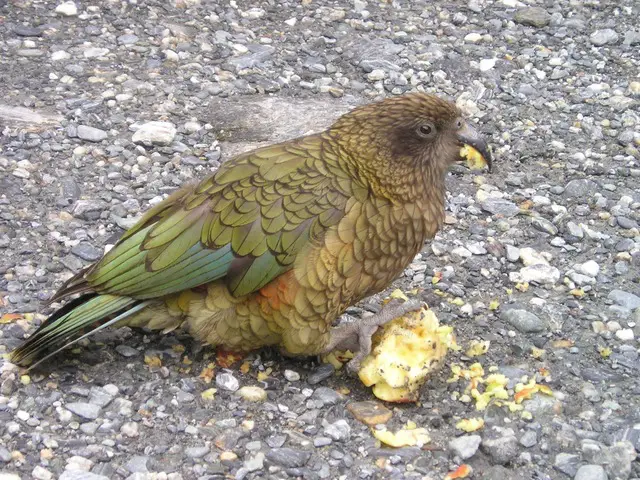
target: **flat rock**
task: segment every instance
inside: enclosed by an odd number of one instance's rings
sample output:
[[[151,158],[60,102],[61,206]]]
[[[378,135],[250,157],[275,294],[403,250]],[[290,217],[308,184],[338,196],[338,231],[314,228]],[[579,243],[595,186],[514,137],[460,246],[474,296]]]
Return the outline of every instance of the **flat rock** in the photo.
[[[99,415],[102,408],[98,405],[82,402],[73,402],[71,403],[65,404],[65,408],[80,417],[89,420],[95,420]]]
[[[547,328],[547,323],[534,314],[525,310],[519,309],[509,309],[502,311],[501,316],[500,314],[502,320],[507,322],[519,331],[523,333],[537,333],[542,332]]]
[[[79,138],[85,140],[93,142],[99,142],[106,139],[108,136],[107,132],[98,128],[88,126],[84,125],[79,125],[77,128],[77,134]]]
[[[474,456],[478,449],[482,440],[481,435],[464,435],[449,441],[449,448],[452,452],[463,460],[469,459]]]
[[[374,426],[378,424],[383,424],[389,421],[392,417],[392,411],[385,407],[382,403],[374,401],[365,401],[361,402],[353,402],[347,405],[347,409],[356,419],[365,424],[370,426]]]
[[[515,22],[521,24],[540,28],[548,25],[551,20],[551,15],[544,9],[537,7],[528,7],[517,10],[517,11],[514,17]]]
[[[152,145],[168,145],[172,143],[176,135],[177,130],[174,124],[167,122],[153,121],[144,124],[138,128],[132,137],[132,141],[135,143],[151,146]]]

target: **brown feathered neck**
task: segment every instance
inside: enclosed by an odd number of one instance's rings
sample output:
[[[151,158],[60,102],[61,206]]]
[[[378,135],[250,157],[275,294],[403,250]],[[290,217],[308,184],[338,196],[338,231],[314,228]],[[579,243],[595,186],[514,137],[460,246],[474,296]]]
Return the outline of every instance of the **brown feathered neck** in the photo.
[[[451,103],[433,95],[417,93],[394,97],[355,109],[337,120],[327,133],[332,140],[338,144],[345,154],[341,156],[351,174],[365,182],[375,194],[395,201],[420,204],[425,208],[444,208],[444,180],[452,156],[456,154],[456,144],[446,131],[447,127],[461,112]],[[444,132],[428,144],[416,137],[416,129],[428,121]]]

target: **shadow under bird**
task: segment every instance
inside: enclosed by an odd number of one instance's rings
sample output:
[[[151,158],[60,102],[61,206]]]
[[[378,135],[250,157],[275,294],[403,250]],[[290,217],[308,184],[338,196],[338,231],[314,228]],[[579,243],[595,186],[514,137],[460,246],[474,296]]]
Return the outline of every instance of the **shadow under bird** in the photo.
[[[359,107],[344,115],[325,131],[241,154],[198,183],[186,185],[149,210],[101,259],[69,279],[50,301],[55,302],[80,294],[52,314],[26,341],[9,355],[13,363],[32,368],[80,339],[111,325],[171,330],[182,326],[201,342],[241,351],[273,345],[292,355],[313,355],[347,347],[358,352],[348,366],[355,371],[371,349],[371,338],[377,327],[420,306],[416,301],[388,305],[376,315],[333,328],[334,322],[353,304],[388,287],[442,225],[445,212],[445,176],[450,165],[461,160],[461,146],[472,146],[490,168],[492,159],[487,143],[452,103],[433,95],[414,93]]]

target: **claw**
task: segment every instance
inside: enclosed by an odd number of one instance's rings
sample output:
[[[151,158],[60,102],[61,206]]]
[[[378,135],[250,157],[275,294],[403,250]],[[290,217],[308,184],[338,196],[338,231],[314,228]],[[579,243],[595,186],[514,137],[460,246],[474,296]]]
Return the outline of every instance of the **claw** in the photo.
[[[362,362],[371,352],[372,344],[372,337],[376,332],[378,328],[397,318],[407,314],[408,312],[419,310],[422,306],[422,302],[415,300],[410,300],[400,304],[391,303],[384,307],[379,313],[360,320],[354,320],[347,324],[335,328],[331,333],[329,344],[324,348],[324,354],[337,349],[348,349],[355,352],[355,356],[347,363],[347,369],[350,374],[357,376],[359,370]]]

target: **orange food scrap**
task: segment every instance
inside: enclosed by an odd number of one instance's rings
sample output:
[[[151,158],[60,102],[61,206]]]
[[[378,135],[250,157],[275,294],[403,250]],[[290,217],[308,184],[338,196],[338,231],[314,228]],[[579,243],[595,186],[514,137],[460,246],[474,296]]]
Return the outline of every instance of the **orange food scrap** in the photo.
[[[230,368],[234,364],[239,361],[243,359],[245,355],[241,353],[228,351],[222,349],[218,349],[216,353],[216,361],[220,367],[225,368]]]
[[[473,470],[468,464],[461,464],[457,469],[453,471],[448,473],[444,478],[444,480],[452,480],[466,478],[470,476]]]
[[[201,372],[199,376],[199,378],[203,380],[207,384],[211,383],[212,380],[214,375],[215,363],[209,363]]]
[[[534,394],[539,392],[549,396],[553,395],[551,388],[546,385],[541,385],[536,383],[536,379],[532,378],[527,384],[518,383],[515,388],[514,400],[516,404],[521,404],[525,400],[530,399]]]
[[[23,318],[24,317],[20,314],[12,313],[8,313],[1,316],[0,317],[0,324],[7,324]]]
[[[246,374],[249,372],[251,364],[247,361],[244,361],[240,367],[240,372],[244,374]]]

